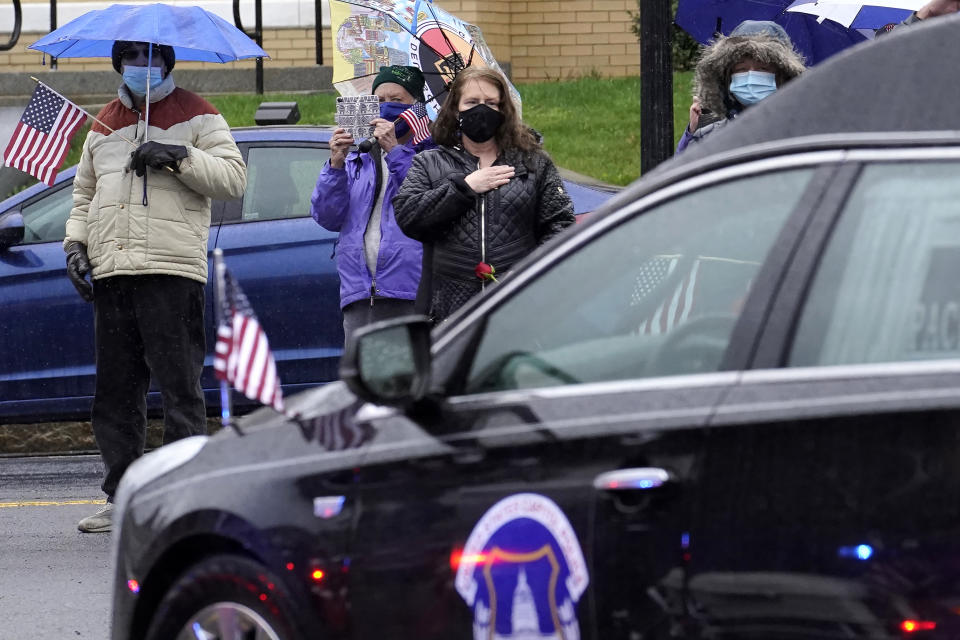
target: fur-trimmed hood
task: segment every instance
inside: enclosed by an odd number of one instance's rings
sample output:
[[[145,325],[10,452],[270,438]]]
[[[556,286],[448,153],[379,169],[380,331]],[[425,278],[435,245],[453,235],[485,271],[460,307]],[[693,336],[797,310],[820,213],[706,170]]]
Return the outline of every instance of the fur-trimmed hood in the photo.
[[[777,81],[779,86],[799,75],[805,70],[804,58],[787,43],[775,37],[762,35],[720,37],[702,50],[694,75],[694,95],[699,97],[704,110],[708,110],[720,117],[727,117],[729,112],[740,105],[729,93],[732,67],[743,58],[750,57],[762,63],[770,64],[777,69]]]

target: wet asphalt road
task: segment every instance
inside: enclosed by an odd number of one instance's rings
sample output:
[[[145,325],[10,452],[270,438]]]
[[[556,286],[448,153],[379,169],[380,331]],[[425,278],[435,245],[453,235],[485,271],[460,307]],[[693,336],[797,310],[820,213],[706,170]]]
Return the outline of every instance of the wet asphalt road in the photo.
[[[110,534],[80,534],[75,527],[79,519],[98,510],[104,495],[98,490],[102,469],[97,456],[72,456],[33,458],[0,458],[0,622],[0,640],[11,640],[41,638],[106,640],[109,636],[110,599],[112,575],[109,566]],[[0,149],[5,148],[24,107],[0,107]]]
[[[79,519],[99,509],[103,496],[99,489],[102,467],[97,456],[59,456],[35,458],[0,458],[0,621],[0,640],[41,638],[106,640],[109,636],[110,599],[112,575],[109,566],[110,534],[82,534],[75,528]],[[24,107],[0,107],[0,149],[5,148]]]
[[[66,640],[77,638],[105,640],[109,637],[111,580],[110,559],[110,534],[80,534],[76,527],[78,520],[100,508],[103,496],[99,489],[102,467],[97,456],[62,456],[33,458],[0,458],[0,621],[0,640],[51,638]]]

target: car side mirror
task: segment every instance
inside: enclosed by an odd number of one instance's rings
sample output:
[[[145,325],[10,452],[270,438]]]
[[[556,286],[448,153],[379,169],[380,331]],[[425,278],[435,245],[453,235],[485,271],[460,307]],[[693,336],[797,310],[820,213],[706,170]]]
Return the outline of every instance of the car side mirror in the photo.
[[[429,387],[431,374],[431,323],[426,316],[406,316],[372,324],[357,330],[347,344],[340,366],[341,377],[352,392],[362,399],[382,405],[401,406],[410,404],[424,397]]]
[[[0,249],[4,249],[22,242],[25,234],[25,226],[22,214],[18,211],[12,211],[0,216]]]

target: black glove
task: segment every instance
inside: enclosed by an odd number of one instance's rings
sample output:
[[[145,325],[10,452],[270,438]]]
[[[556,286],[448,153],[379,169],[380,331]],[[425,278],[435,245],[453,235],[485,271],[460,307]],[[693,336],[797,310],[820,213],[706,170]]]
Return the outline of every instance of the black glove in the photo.
[[[90,302],[93,300],[93,289],[92,284],[84,277],[91,269],[85,246],[79,242],[72,242],[67,245],[66,250],[67,272],[70,279],[79,294],[85,301]]]
[[[137,176],[141,177],[145,174],[147,165],[157,170],[167,166],[171,167],[175,172],[179,172],[179,162],[188,156],[186,146],[166,144],[154,141],[148,141],[136,149],[131,155],[130,168],[134,170]]]

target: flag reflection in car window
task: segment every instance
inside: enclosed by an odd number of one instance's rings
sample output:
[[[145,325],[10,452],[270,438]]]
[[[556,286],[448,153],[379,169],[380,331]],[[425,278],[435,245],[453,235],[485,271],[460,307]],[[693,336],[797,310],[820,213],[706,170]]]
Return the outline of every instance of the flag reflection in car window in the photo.
[[[753,281],[786,220],[808,185],[813,169],[796,169],[752,176],[712,186],[673,199],[632,218],[569,255],[491,313],[468,377],[468,393],[710,371],[717,370]]]

